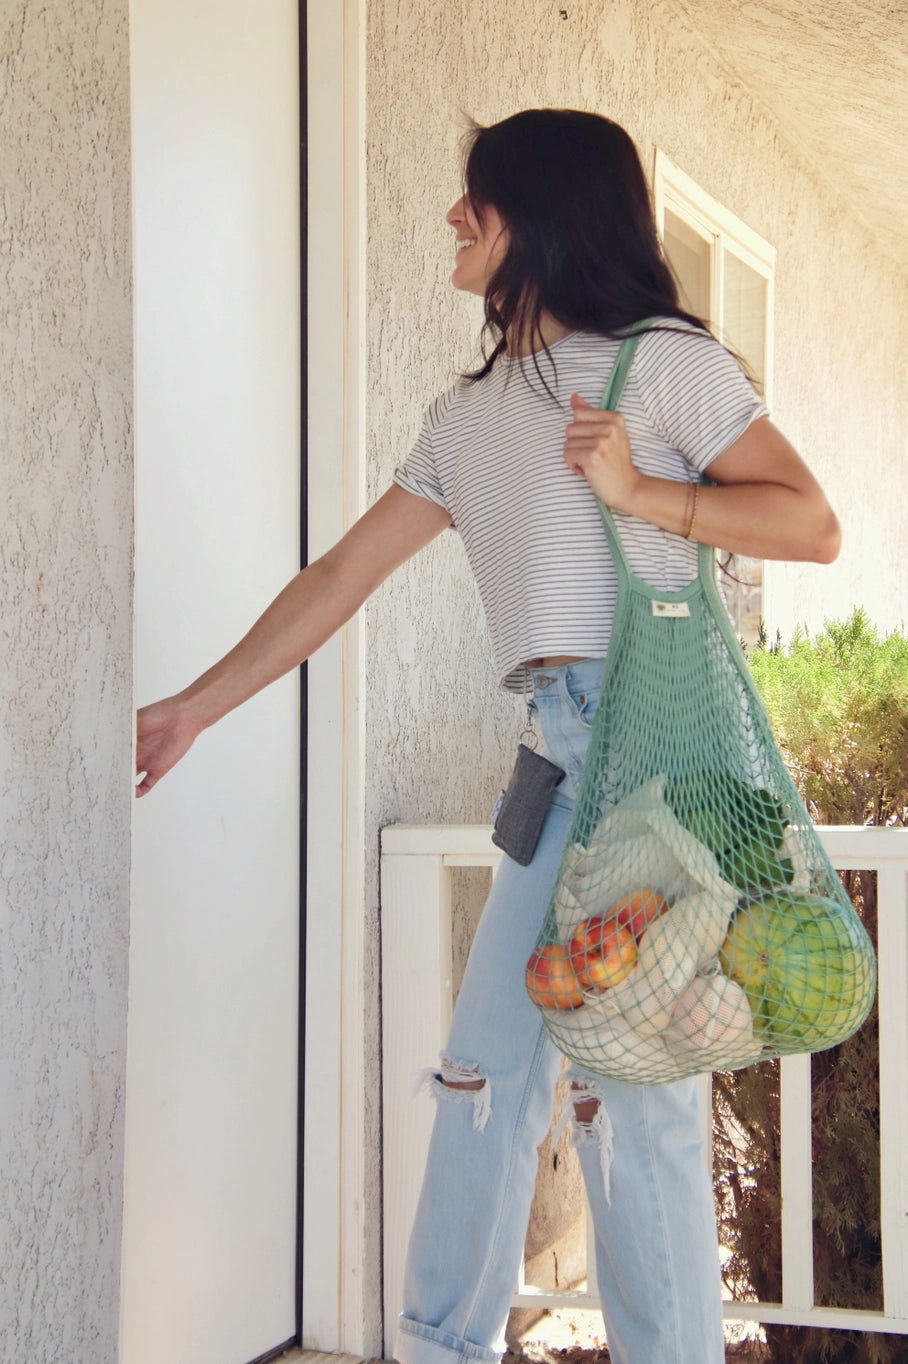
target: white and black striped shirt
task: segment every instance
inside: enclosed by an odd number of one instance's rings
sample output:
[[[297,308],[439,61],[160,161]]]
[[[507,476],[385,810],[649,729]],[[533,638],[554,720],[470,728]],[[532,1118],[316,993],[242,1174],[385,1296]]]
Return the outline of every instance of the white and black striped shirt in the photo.
[[[444,506],[461,536],[478,585],[491,636],[496,671],[504,688],[521,692],[526,684],[522,661],[545,655],[605,656],[616,600],[617,582],[595,498],[585,480],[568,469],[563,458],[565,427],[573,419],[569,399],[572,391],[598,406],[621,343],[591,333],[573,332],[551,347],[555,373],[543,354],[539,363],[557,402],[544,390],[529,360],[500,358],[484,381],[461,380],[430,405],[414,449],[393,476],[399,486]],[[716,340],[684,323],[668,319],[641,339],[619,408],[625,419],[636,468],[652,476],[691,482],[766,409],[733,358]],[[683,588],[696,574],[697,544],[634,517],[614,516],[632,572],[667,592]]]

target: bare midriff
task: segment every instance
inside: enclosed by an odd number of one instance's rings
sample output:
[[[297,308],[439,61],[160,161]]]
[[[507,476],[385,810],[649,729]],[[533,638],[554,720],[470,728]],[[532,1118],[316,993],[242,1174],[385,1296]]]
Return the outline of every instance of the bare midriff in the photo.
[[[526,660],[523,666],[529,670],[544,668],[563,666],[579,662],[584,660],[584,656],[547,656],[541,658]]]

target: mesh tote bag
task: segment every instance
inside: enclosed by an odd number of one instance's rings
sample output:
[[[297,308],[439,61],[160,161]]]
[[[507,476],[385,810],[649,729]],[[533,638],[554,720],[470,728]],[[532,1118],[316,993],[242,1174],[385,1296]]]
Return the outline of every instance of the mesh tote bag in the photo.
[[[640,1083],[664,1082],[709,1070],[733,1069],[787,1053],[820,1051],[844,1040],[860,1026],[872,1005],[876,975],[873,947],[824,850],[773,738],[767,717],[717,587],[714,550],[700,544],[697,577],[682,591],[662,593],[631,573],[612,516],[599,504],[620,584],[597,713],[556,885],[527,972],[527,987],[557,1048],[591,1072]],[[624,341],[600,407],[616,410],[640,332]]]

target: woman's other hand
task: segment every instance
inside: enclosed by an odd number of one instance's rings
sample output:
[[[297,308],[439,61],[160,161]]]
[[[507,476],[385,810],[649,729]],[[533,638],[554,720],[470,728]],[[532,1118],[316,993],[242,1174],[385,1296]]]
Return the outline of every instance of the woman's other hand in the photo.
[[[570,397],[574,420],[566,429],[564,457],[569,467],[585,478],[597,497],[611,509],[641,518],[666,530],[735,554],[766,559],[829,563],[837,557],[841,542],[840,525],[821,487],[786,437],[764,416],[753,421],[740,436],[708,465],[707,473],[714,486],[701,486],[694,501],[691,483],[644,476],[634,467],[624,421],[620,414],[601,411],[574,394]]]
[[[566,429],[564,458],[570,470],[584,477],[599,500],[614,510],[627,511],[633,503],[642,478],[632,463],[631,452],[624,419],[621,414],[591,406],[575,392],[570,398],[573,420]]]

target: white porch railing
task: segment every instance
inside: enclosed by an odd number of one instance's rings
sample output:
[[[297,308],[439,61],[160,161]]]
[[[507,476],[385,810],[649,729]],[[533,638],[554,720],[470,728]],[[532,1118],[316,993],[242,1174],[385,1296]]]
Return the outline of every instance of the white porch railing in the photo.
[[[908,829],[828,827],[819,832],[836,868],[877,871],[880,1047],[879,1052],[881,1199],[884,1304],[882,1312],[822,1308],[814,1305],[809,1057],[784,1058],[781,1065],[782,1221],[783,1294],[781,1304],[726,1302],[726,1319],[908,1334]],[[501,854],[495,849],[487,826],[392,826],[383,830],[381,873],[382,933],[384,1275],[386,1357],[391,1358],[394,1328],[401,1301],[405,1250],[417,1199],[435,1106],[427,1097],[411,1102],[414,1076],[444,1047],[452,1005],[452,870],[457,867],[498,866]],[[598,1296],[586,1291],[542,1292],[521,1285],[513,1301],[519,1307],[598,1307]],[[591,1261],[588,1283],[596,1282]]]

